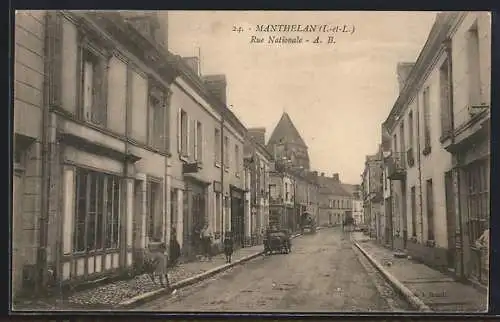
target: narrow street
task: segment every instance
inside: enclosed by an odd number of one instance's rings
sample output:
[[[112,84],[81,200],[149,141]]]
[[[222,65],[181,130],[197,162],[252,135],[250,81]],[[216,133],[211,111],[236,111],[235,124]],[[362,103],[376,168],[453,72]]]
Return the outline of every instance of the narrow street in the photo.
[[[362,262],[358,259],[361,254],[355,252],[349,238],[343,238],[340,228],[320,230],[316,235],[306,235],[293,240],[292,254],[284,255],[275,255],[258,258],[241,266],[237,266],[226,272],[213,278],[187,288],[178,290],[175,294],[154,300],[135,309],[143,311],[254,311],[266,312],[279,311],[310,312],[369,311],[399,311],[407,309],[406,304],[398,298],[389,290],[380,295],[380,290],[389,288],[380,277],[369,273],[362,263],[365,259],[361,258]]]

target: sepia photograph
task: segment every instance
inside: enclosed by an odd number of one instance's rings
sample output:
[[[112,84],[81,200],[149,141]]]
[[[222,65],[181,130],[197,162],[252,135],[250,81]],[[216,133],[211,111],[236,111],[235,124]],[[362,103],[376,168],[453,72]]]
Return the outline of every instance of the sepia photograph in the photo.
[[[12,212],[10,216],[10,269],[11,312],[114,312],[325,313],[487,313],[490,270],[490,188],[491,12],[481,11],[244,11],[16,10],[14,17],[13,55]]]

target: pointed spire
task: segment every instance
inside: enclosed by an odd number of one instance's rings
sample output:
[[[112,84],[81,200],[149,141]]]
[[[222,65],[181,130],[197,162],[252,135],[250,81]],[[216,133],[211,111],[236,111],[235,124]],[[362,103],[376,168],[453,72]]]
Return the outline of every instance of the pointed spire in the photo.
[[[287,143],[294,143],[302,146],[307,147],[299,132],[293,123],[288,113],[283,111],[281,118],[271,135],[269,140],[268,145],[272,144]]]

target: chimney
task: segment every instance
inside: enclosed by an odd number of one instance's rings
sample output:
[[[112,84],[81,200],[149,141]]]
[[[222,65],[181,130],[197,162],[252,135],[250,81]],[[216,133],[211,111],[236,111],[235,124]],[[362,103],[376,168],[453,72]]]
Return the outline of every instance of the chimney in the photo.
[[[200,76],[199,71],[199,61],[198,57],[183,57],[182,59],[190,68],[197,76]]]
[[[321,176],[324,177],[325,173],[323,172],[322,171]]]
[[[400,93],[403,89],[405,85],[409,75],[415,63],[403,62],[401,62],[397,64],[397,74],[399,86]]]
[[[256,128],[249,128],[248,131],[249,135],[256,141],[261,144],[265,146],[265,139],[266,129],[263,127],[260,127]]]
[[[339,173],[334,173],[332,177],[334,180],[334,181],[339,182],[340,182],[339,177]]]
[[[208,75],[203,77],[203,80],[208,91],[217,98],[223,103],[226,104],[226,90],[227,84],[225,75]]]
[[[120,15],[129,23],[130,23],[144,36],[154,41],[168,50],[168,12],[139,11],[135,11],[123,10],[125,11],[120,11]]]

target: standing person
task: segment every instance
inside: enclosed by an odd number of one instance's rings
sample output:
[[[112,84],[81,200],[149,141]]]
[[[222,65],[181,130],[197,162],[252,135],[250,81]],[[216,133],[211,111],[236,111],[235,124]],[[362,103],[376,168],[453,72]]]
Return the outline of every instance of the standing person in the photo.
[[[166,279],[168,289],[170,287],[167,272],[167,249],[166,245],[163,241],[154,252],[150,255],[152,256],[152,260],[154,267],[154,271],[152,275],[153,282],[155,282],[155,277],[158,276],[161,286],[165,287],[163,280],[164,277]]]
[[[225,235],[224,242],[223,240],[224,249],[224,253],[226,257],[226,263],[231,263],[232,259],[232,256],[234,248],[233,240],[230,232],[227,232]]]
[[[181,255],[181,251],[180,246],[177,240],[176,228],[175,230],[175,227],[172,231],[170,238],[170,242],[169,244],[170,248],[168,261],[168,265],[169,267],[173,267],[177,265],[180,257]]]
[[[212,235],[209,227],[208,224],[205,224],[203,229],[202,230],[200,235],[202,243],[203,250],[203,254],[210,262],[212,257],[211,250],[211,241]]]
[[[485,229],[480,237],[476,240],[475,245],[475,246],[481,250],[481,266],[482,272],[486,273],[487,278],[488,278],[489,272],[489,255],[490,257],[489,249],[490,245],[489,236],[490,235],[489,222],[486,222],[486,226]]]

